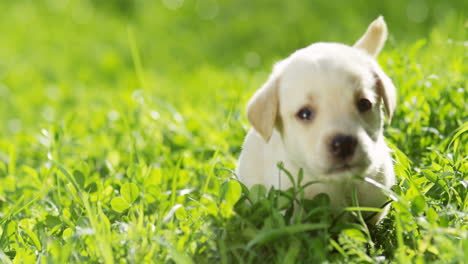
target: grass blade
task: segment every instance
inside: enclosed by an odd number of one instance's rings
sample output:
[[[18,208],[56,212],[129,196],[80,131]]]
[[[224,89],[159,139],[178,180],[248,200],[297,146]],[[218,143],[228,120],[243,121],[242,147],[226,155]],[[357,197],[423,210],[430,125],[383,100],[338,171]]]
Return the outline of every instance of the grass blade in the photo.
[[[292,235],[303,232],[316,230],[320,229],[324,229],[329,226],[325,224],[297,224],[299,225],[285,226],[277,229],[267,230],[262,230],[249,242],[247,247],[250,248],[255,245],[261,245],[273,240],[279,239],[280,237]]]

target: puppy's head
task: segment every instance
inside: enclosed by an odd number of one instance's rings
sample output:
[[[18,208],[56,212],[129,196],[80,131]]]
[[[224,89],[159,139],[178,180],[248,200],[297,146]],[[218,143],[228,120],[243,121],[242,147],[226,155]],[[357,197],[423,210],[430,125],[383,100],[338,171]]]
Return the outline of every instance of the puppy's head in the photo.
[[[376,62],[374,58],[380,51],[386,39],[387,34],[385,22],[380,17],[370,25],[367,31],[354,47],[333,43],[317,43],[296,52],[275,66],[273,72],[267,81],[256,93],[248,103],[248,118],[256,131],[268,142],[275,128],[280,132],[286,150],[291,160],[307,171],[322,175],[353,174],[362,173],[378,160],[384,146],[382,135],[384,111],[390,119],[396,103],[395,87]]]

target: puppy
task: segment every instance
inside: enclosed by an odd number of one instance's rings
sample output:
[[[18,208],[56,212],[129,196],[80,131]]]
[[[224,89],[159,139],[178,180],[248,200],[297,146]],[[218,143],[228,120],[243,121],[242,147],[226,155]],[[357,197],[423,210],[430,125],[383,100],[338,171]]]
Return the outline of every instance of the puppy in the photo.
[[[258,184],[279,189],[287,189],[293,185],[283,170],[278,169],[277,163],[282,162],[286,170],[296,177],[300,169],[303,169],[304,182],[319,181],[305,188],[305,197],[309,199],[320,193],[328,194],[333,209],[337,213],[347,206],[351,206],[353,193],[356,190],[359,206],[380,208],[388,199],[376,185],[382,185],[388,188],[395,183],[395,179],[390,152],[383,138],[384,113],[390,120],[396,104],[396,90],[393,83],[376,62],[375,58],[382,48],[387,38],[387,26],[381,16],[371,23],[366,32],[353,47],[336,43],[316,43],[295,52],[285,59],[276,64],[268,80],[254,95],[249,102],[247,110],[248,119],[253,127],[246,137],[240,157],[237,172],[239,179],[248,187]],[[386,212],[373,218],[370,222],[376,223]]]

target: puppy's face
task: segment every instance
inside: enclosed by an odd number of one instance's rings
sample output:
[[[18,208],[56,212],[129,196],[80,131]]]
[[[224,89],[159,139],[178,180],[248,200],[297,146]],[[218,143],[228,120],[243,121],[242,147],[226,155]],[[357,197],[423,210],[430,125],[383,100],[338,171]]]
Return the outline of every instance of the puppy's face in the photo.
[[[334,176],[339,175],[353,175],[363,173],[374,163],[379,162],[383,145],[382,136],[384,109],[390,117],[395,104],[395,89],[389,78],[385,75],[372,56],[359,49],[339,44],[329,43],[317,43],[299,51],[277,64],[270,78],[249,103],[249,119],[259,133],[268,141],[274,126],[282,135],[284,146],[291,160],[308,172],[313,174]]]
[[[286,60],[277,83],[279,102],[278,120],[276,124],[282,135],[286,150],[293,161],[309,172],[322,175],[332,175],[344,173],[361,173],[370,165],[378,150],[377,144],[382,134],[383,114],[379,92],[381,83],[373,69],[373,65],[365,55],[345,46],[329,44],[317,44],[306,51],[300,51]]]

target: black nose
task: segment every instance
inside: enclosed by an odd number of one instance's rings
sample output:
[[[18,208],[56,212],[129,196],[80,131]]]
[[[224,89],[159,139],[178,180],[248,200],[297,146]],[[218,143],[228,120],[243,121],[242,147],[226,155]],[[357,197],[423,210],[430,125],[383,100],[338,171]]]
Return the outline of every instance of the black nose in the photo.
[[[352,136],[346,135],[337,135],[332,138],[330,146],[330,151],[333,156],[337,158],[344,159],[349,157],[353,155],[358,142],[356,138]]]

